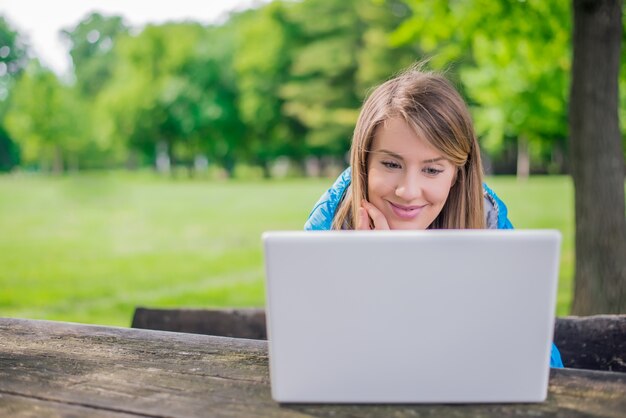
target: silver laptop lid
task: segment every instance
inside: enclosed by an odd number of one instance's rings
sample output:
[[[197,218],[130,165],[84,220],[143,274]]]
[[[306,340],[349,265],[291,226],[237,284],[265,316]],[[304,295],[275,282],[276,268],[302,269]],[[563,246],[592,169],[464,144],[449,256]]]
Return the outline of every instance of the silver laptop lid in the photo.
[[[263,235],[267,280],[267,315],[272,395],[279,402],[384,403],[447,402],[532,402],[546,399],[559,261],[560,233],[556,231],[439,230],[435,231],[374,231],[268,232]]]

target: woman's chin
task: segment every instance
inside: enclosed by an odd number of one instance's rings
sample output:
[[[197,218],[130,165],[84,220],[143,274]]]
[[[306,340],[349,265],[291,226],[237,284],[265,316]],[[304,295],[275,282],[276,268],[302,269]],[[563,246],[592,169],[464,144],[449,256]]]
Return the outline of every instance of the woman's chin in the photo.
[[[425,230],[426,228],[427,227],[421,225],[420,223],[415,221],[411,222],[403,221],[398,221],[394,220],[389,223],[389,226],[391,230]]]

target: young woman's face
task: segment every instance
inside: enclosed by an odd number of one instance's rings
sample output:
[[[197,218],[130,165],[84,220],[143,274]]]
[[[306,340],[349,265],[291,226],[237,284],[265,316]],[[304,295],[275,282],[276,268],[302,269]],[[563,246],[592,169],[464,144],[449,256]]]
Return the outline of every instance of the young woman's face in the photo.
[[[419,137],[402,118],[392,118],[377,129],[368,161],[368,199],[385,217],[390,229],[401,229],[422,230],[427,228],[442,210],[456,177],[456,167],[425,140]]]

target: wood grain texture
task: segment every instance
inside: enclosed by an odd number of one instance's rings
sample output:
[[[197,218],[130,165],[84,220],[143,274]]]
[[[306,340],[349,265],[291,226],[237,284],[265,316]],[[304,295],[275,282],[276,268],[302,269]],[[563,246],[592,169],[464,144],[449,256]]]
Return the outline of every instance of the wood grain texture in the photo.
[[[0,319],[0,416],[23,417],[39,416],[166,417],[260,417],[324,417],[351,416],[374,417],[382,416],[407,417],[463,416],[468,417],[496,416],[500,417],[517,416],[573,417],[584,416],[623,417],[626,410],[626,374],[565,369],[552,371],[548,401],[539,404],[435,405],[280,405],[271,400],[268,370],[267,342],[261,341],[136,329],[117,328],[17,319]]]

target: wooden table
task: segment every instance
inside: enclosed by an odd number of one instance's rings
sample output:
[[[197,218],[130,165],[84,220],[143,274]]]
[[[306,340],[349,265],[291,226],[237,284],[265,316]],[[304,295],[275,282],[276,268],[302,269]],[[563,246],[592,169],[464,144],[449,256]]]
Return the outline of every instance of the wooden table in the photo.
[[[509,416],[566,417],[626,417],[626,373],[585,371],[572,369],[551,370],[548,401],[539,404],[427,405],[279,405],[271,399],[268,371],[267,342],[261,341],[134,329],[118,328],[18,319],[0,319],[0,417],[206,417],[343,417],[500,417]]]

